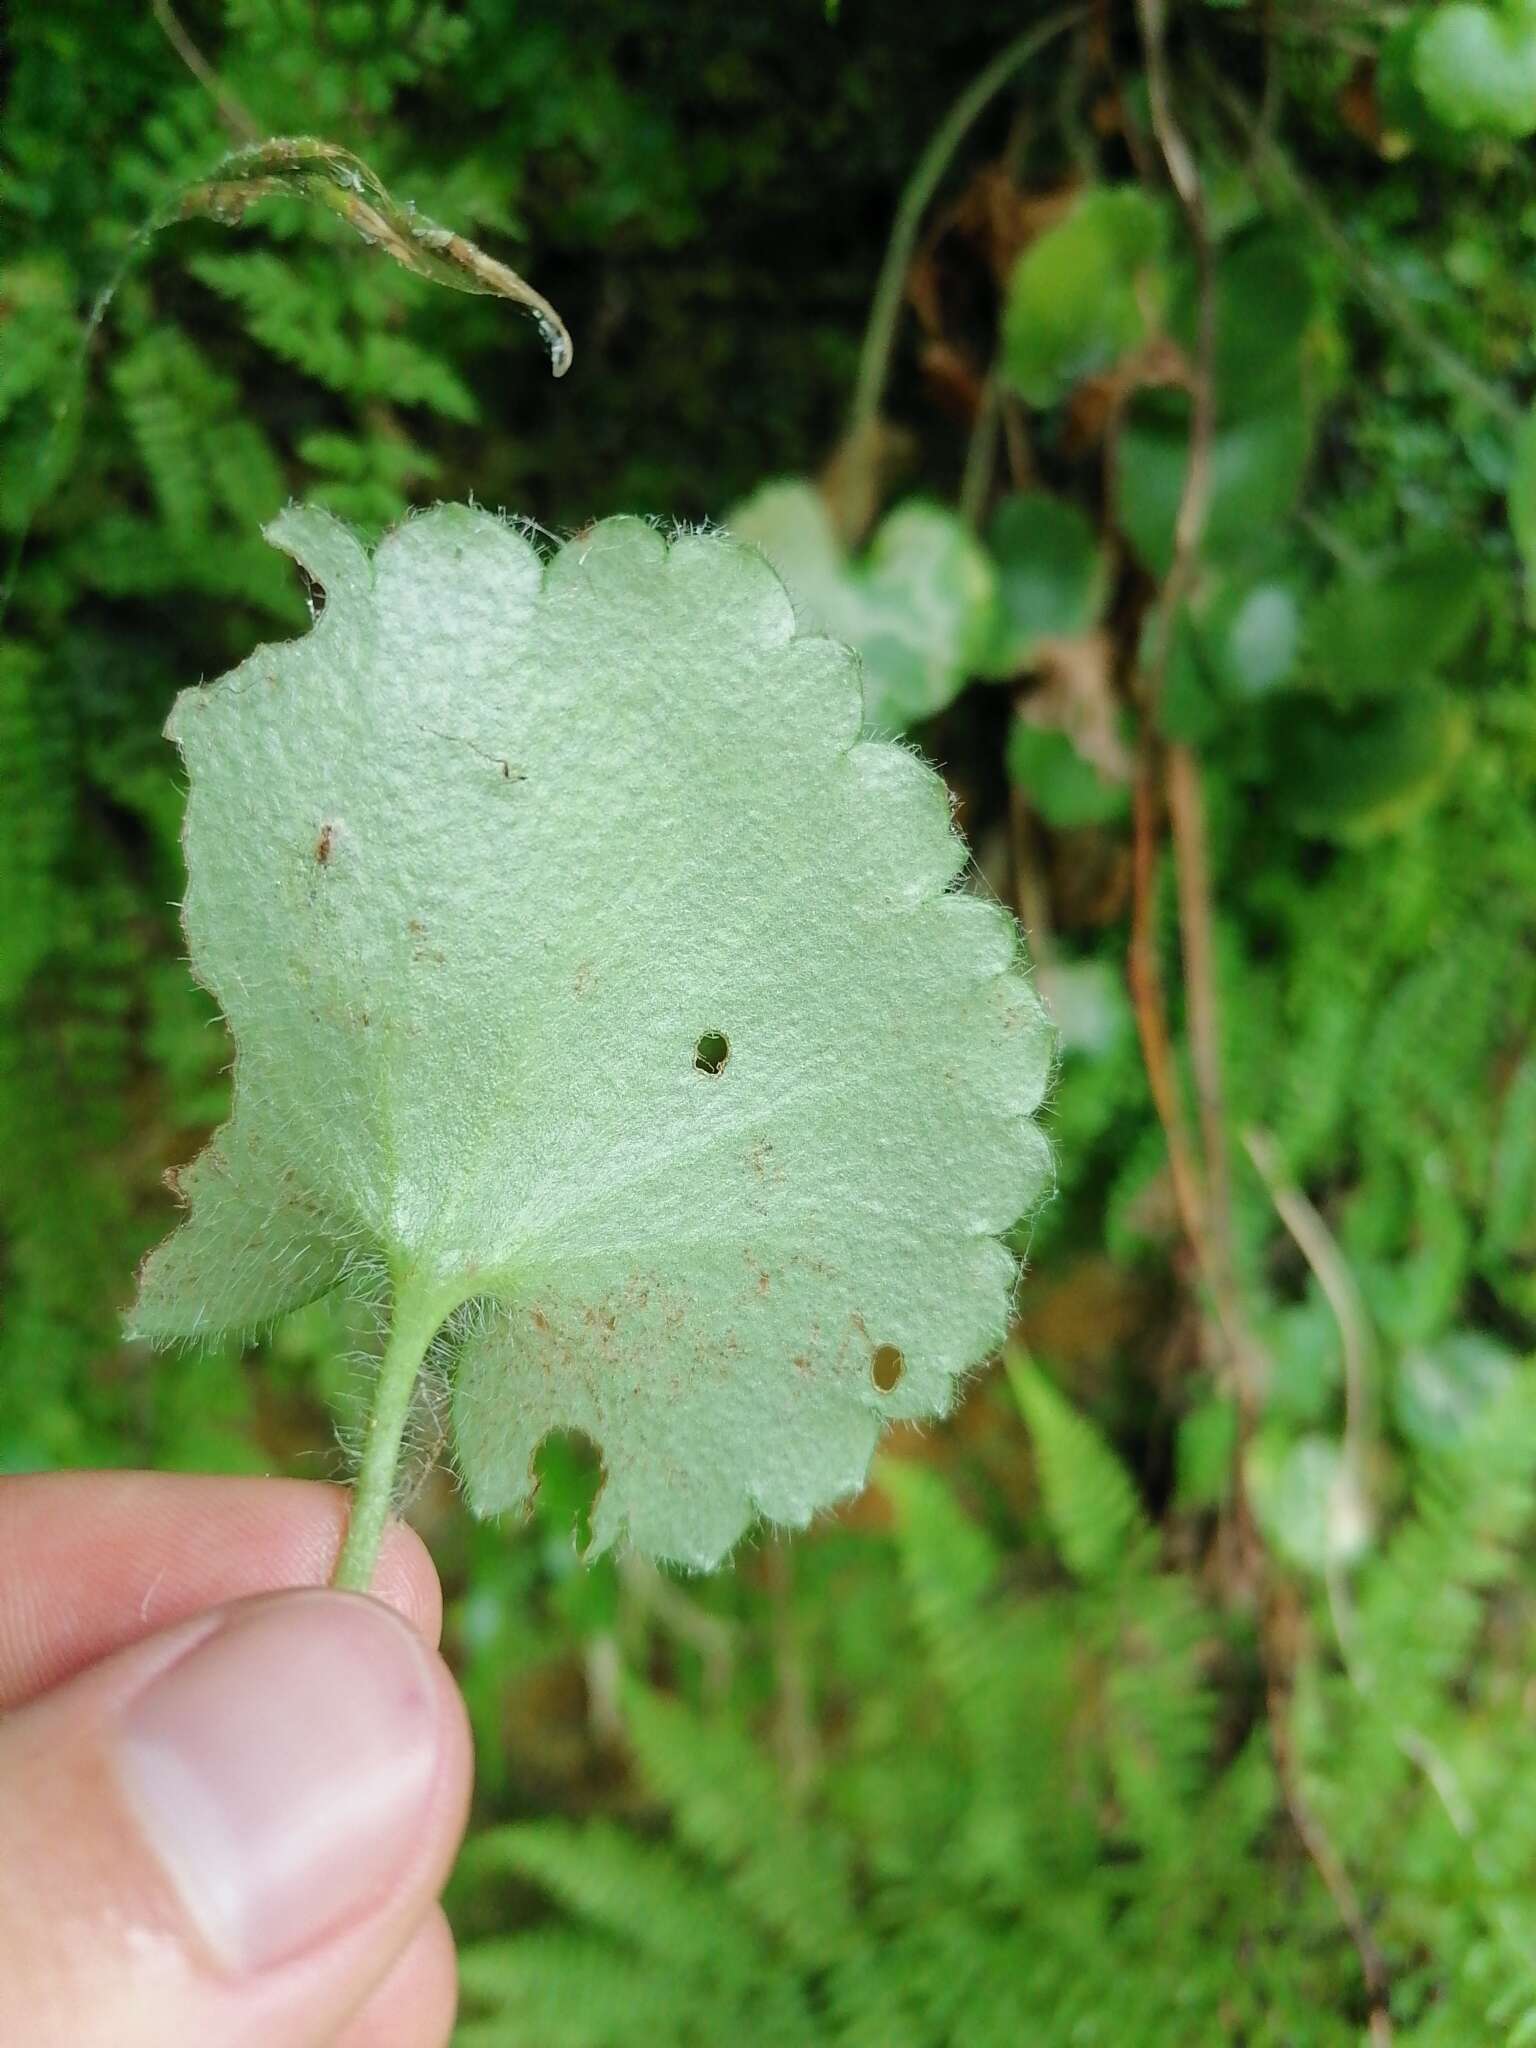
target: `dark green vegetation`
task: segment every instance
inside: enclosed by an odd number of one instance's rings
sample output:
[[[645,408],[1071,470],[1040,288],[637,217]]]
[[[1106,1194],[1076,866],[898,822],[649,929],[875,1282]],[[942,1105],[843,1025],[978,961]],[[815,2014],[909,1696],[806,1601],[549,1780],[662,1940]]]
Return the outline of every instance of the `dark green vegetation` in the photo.
[[[1020,907],[1065,1044],[1052,1121],[1062,1185],[1035,1231],[1012,1376],[982,1376],[945,1429],[892,1443],[867,1499],[795,1543],[759,1544],[707,1583],[573,1555],[593,1477],[578,1447],[551,1443],[531,1528],[470,1527],[441,1479],[418,1502],[451,1588],[449,1640],[480,1734],[481,1815],[453,1900],[467,1947],[465,2041],[748,2043],[1511,2043],[1536,2039],[1536,1583],[1529,1544],[1536,1511],[1536,709],[1520,544],[1536,549],[1536,440],[1521,424],[1536,378],[1536,37],[1529,5],[1201,4],[1097,4],[1006,79],[929,181],[892,339],[859,350],[896,201],[952,101],[1040,15],[1026,7],[549,5],[230,2],[164,19],[214,73],[200,82],[149,10],[60,3],[15,9],[0,87],[0,533],[27,537],[0,639],[0,1461],[334,1471],[325,1404],[357,1374],[345,1312],[321,1304],[242,1354],[148,1356],[117,1337],[135,1260],[170,1220],[159,1179],[222,1115],[227,1047],[180,961],[178,793],[159,728],[176,688],[303,624],[305,599],[256,529],[293,494],[377,530],[414,502],[473,494],[564,528],[616,509],[742,520],[866,659],[874,714],[910,730],[950,777],[988,884]],[[523,267],[572,327],[577,364],[557,386],[517,312],[420,282],[292,199],[172,228],[141,250],[81,361],[87,311],[146,219],[247,135],[318,134],[359,153],[395,191]],[[821,496],[762,485],[819,472]]]

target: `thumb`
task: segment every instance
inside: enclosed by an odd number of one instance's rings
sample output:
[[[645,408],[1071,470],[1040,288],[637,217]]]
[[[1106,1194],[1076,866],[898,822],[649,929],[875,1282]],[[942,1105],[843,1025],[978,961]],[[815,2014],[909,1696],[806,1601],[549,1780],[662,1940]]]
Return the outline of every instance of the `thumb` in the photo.
[[[163,2048],[168,2041],[221,2048],[321,2048],[407,1950],[390,1981],[389,2042],[440,2048],[452,2019],[440,1938],[414,1943],[452,1860],[465,1818],[471,1757],[463,1709],[442,1660],[394,1613],[368,1597],[299,1590],[230,1604],[134,1645],[0,1722],[0,2039],[19,2048]],[[416,1949],[436,1960],[413,1990],[408,1962]]]

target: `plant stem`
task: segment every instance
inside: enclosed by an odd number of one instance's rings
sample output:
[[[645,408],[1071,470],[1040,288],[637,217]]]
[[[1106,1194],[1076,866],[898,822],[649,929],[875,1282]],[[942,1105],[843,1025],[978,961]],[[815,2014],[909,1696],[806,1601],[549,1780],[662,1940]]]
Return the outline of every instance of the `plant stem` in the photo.
[[[397,1286],[390,1332],[375,1385],[361,1465],[356,1482],[346,1533],[331,1583],[336,1589],[368,1591],[391,1507],[404,1429],[422,1362],[442,1320],[441,1295],[415,1287],[407,1280]]]
[[[1083,18],[1083,7],[1068,7],[1024,33],[995,57],[962,93],[928,143],[902,192],[873,297],[861,355],[850,421],[850,433],[869,426],[879,414],[901,302],[903,284],[924,213],[962,140],[991,98],[1024,64]]]

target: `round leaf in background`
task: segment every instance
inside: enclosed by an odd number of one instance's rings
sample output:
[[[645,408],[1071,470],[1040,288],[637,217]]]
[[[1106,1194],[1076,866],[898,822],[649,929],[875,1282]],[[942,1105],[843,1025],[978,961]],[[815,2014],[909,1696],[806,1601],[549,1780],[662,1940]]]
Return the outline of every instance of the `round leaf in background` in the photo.
[[[1139,186],[1090,188],[1066,217],[1030,244],[1020,257],[1010,280],[1004,314],[1003,359],[1009,381],[1028,403],[1042,408],[1056,403],[1079,380],[1103,371],[1149,337],[1166,291],[1162,269],[1167,222],[1163,208]]]
[[[1289,515],[1300,489],[1311,450],[1311,422],[1298,382],[1283,389],[1262,409],[1217,428],[1212,447],[1211,494],[1201,548],[1207,561],[1231,556]],[[1165,576],[1172,561],[1174,528],[1188,464],[1189,406],[1184,396],[1157,391],[1133,402],[1119,442],[1114,508],[1117,525],[1153,575]]]
[[[1483,614],[1487,587],[1480,554],[1469,544],[1451,535],[1416,545],[1370,576],[1340,575],[1313,608],[1308,634],[1311,668],[1333,700],[1344,705],[1390,695],[1433,674],[1461,653]]]
[[[1443,690],[1425,689],[1340,712],[1297,692],[1284,693],[1272,700],[1273,789],[1291,820],[1305,832],[1347,843],[1360,842],[1402,827],[1434,801],[1465,741],[1465,720]]]
[[[1108,780],[1079,752],[1065,732],[1033,723],[1021,716],[1015,719],[1007,743],[1007,764],[1011,780],[1025,794],[1047,824],[1060,830],[1103,824],[1123,818],[1129,811],[1130,794],[1127,785]]]
[[[1517,139],[1536,131],[1536,11],[1523,1],[1497,8],[1457,0],[1430,13],[1417,32],[1413,58],[1413,77],[1429,108],[1444,125],[1458,131],[1482,130]]]
[[[1392,1385],[1393,1414],[1402,1436],[1423,1449],[1438,1449],[1457,1442],[1510,1384],[1520,1369],[1514,1356],[1495,1340],[1478,1331],[1455,1331],[1432,1345],[1410,1349],[1399,1360]]]
[[[1029,667],[1044,640],[1075,637],[1093,628],[1101,615],[1107,583],[1106,565],[1093,523],[1080,505],[1039,491],[1013,494],[999,504],[987,534],[996,572],[995,625],[985,670],[992,676],[1011,676]]]
[[[939,713],[982,667],[992,641],[995,579],[991,559],[960,518],[944,506],[913,499],[887,515],[862,558],[851,558],[839,542],[820,491],[807,481],[789,480],[766,485],[731,513],[727,523],[736,536],[758,546],[787,585],[803,631],[825,633],[851,644],[862,657],[866,723],[879,729],[900,729]]]

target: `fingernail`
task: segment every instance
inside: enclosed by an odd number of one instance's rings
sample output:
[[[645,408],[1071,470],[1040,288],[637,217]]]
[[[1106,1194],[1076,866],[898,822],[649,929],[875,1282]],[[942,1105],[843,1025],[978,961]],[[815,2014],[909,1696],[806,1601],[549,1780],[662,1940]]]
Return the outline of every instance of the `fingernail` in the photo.
[[[304,1950],[378,1903],[399,1871],[428,1806],[438,1758],[438,1701],[426,1646],[390,1609],[360,1595],[295,1593],[231,1618],[158,1678],[126,1708],[114,1745],[119,1778],[147,1842],[218,1961],[234,1972],[258,1971]]]

